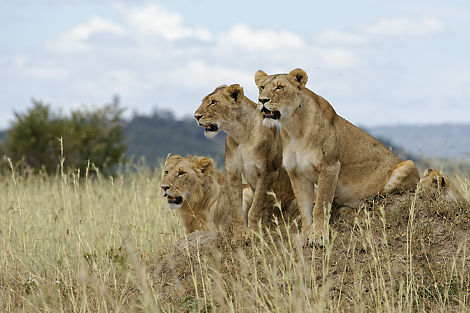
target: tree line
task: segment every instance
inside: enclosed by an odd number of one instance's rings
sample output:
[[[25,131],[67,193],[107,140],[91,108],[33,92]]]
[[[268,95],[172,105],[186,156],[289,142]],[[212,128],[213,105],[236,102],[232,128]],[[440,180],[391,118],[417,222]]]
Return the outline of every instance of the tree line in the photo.
[[[10,129],[3,134],[3,140],[1,146],[1,152],[3,156],[4,167],[11,164],[21,170],[38,171],[49,174],[56,173],[61,165],[67,168],[79,169],[84,174],[89,166],[108,172],[121,160],[126,149],[121,116],[123,111],[119,104],[119,100],[116,96],[112,102],[96,109],[88,109],[84,108],[73,110],[66,115],[53,111],[49,105],[37,100],[32,100],[32,106],[24,113],[14,112],[14,120]]]

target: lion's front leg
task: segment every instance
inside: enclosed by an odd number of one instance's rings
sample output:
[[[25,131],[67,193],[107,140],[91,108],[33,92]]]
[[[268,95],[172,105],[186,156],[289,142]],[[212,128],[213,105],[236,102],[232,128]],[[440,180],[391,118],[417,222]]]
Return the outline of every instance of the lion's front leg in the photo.
[[[327,228],[326,225],[329,221],[325,216],[325,212],[328,208],[328,207],[332,202],[335,194],[338,177],[340,169],[340,162],[338,161],[330,165],[327,165],[320,173],[318,181],[318,186],[314,209],[313,210],[313,217],[312,228],[309,235],[309,243],[314,243],[323,244],[328,238]]]
[[[264,214],[264,210],[268,195],[267,196],[269,182],[273,181],[275,177],[274,173],[267,174],[267,171],[262,171],[262,173],[259,177],[257,181],[254,197],[253,201],[248,213],[248,228],[252,230],[256,230],[258,221],[262,218]]]
[[[232,207],[232,215],[233,223],[236,228],[244,228],[246,225],[246,221],[243,215],[243,192],[242,179],[240,174],[237,172],[228,171],[226,175],[227,182],[228,188],[229,200]]]
[[[315,198],[314,197],[314,183],[309,180],[304,176],[293,171],[288,172],[290,179],[294,194],[301,214],[302,226],[302,232],[305,234],[311,228],[312,222],[312,211]]]

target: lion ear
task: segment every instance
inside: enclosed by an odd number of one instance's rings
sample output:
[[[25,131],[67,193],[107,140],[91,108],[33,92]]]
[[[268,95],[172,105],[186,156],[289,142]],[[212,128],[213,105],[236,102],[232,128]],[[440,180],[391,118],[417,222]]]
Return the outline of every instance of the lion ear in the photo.
[[[180,155],[176,154],[168,154],[166,159],[165,162],[165,166],[167,165],[171,162],[175,162],[181,159],[182,157]]]
[[[238,84],[234,84],[232,85],[231,85],[225,89],[226,93],[235,101],[235,103],[239,104],[244,95],[244,92],[242,87]]]
[[[433,183],[439,188],[445,188],[447,184],[447,181],[439,170],[434,170],[436,171],[433,171],[429,174],[432,179]]]
[[[440,180],[440,186],[441,188],[445,188],[447,184],[446,180],[443,175],[442,177],[441,175]]]
[[[255,82],[258,87],[260,86],[262,80],[266,77],[267,77],[267,75],[264,71],[260,70],[258,70],[255,74]]]
[[[306,84],[308,79],[307,73],[303,70],[299,68],[297,68],[289,73],[288,76],[291,80],[292,81],[296,84],[299,89],[303,87],[305,87]]]
[[[423,174],[423,178],[426,177],[427,177],[431,174],[432,170],[432,169],[429,168],[425,170]]]
[[[173,159],[175,160],[183,158],[180,156],[182,155],[174,154],[168,154],[167,156],[167,160],[171,160],[169,159],[173,160]]]
[[[199,171],[202,174],[206,173],[208,171],[213,168],[213,161],[211,158],[207,157],[201,157],[195,161],[194,166],[195,170]]]

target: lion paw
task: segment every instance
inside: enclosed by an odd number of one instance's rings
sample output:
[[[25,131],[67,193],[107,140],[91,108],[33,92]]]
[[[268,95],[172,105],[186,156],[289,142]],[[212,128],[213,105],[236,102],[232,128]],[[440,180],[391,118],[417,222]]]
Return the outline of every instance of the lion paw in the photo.
[[[310,247],[314,246],[319,247],[324,247],[326,244],[328,240],[328,236],[327,232],[322,229],[312,227],[304,233],[304,241],[306,246],[310,246]]]

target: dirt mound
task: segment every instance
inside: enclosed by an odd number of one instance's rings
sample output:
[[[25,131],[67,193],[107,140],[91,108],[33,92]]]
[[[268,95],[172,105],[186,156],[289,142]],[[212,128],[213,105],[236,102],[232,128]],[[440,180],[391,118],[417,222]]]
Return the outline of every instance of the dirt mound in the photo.
[[[470,250],[470,209],[467,203],[451,203],[440,200],[434,195],[416,194],[410,191],[366,200],[360,210],[354,213],[333,210],[330,222],[330,241],[325,247],[312,247],[304,246],[296,226],[282,223],[275,229],[240,240],[228,240],[214,233],[198,232],[190,234],[179,242],[171,253],[163,257],[151,271],[155,289],[162,302],[181,311],[218,310],[228,310],[258,312],[281,307],[281,311],[312,310],[312,302],[327,307],[341,307],[341,311],[376,311],[380,305],[411,306],[424,311],[433,310],[437,308],[456,309],[470,296]]]
[[[470,209],[467,203],[446,202],[434,194],[416,194],[412,191],[377,198],[367,200],[353,221],[344,219],[340,216],[331,225],[334,241],[330,259],[330,271],[332,279],[338,279],[337,274],[341,272],[342,297],[351,298],[360,294],[375,294],[379,283],[385,288],[398,290],[403,283],[414,284],[413,288],[417,298],[421,298],[424,311],[432,310],[445,296],[448,309],[454,305],[458,306],[457,293],[462,290],[467,290],[467,298],[470,293],[470,259],[469,255],[470,231]],[[357,283],[357,270],[370,272],[370,275],[365,275],[359,293]],[[347,301],[343,305],[348,308]],[[355,307],[350,305],[351,310]]]
[[[221,237],[216,233],[204,231],[197,231],[187,235],[184,239],[180,240],[175,246],[173,251],[161,259],[150,271],[151,277],[154,281],[161,297],[162,301],[174,304],[182,304],[187,297],[191,298],[195,291],[194,281],[198,282],[201,281],[200,272],[201,261],[205,260],[208,257],[215,257],[215,253],[219,253],[219,248],[221,245]]]

